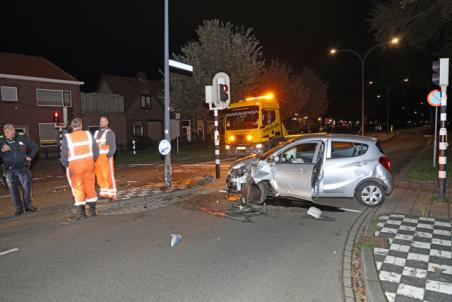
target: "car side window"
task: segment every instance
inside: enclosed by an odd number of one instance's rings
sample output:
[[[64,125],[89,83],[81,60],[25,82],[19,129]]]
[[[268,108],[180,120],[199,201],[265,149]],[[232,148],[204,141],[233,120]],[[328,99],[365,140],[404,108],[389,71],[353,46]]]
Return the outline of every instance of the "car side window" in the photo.
[[[368,149],[368,145],[366,144],[353,142],[341,141],[332,141],[331,144],[331,158],[345,158],[356,157],[362,155],[366,153]]]
[[[270,124],[274,122],[276,118],[276,115],[274,110],[264,110],[266,109],[262,110],[262,125],[265,126]]]
[[[303,143],[295,146],[287,150],[280,155],[279,163],[286,164],[294,164],[313,163],[316,149],[318,144],[316,143]]]

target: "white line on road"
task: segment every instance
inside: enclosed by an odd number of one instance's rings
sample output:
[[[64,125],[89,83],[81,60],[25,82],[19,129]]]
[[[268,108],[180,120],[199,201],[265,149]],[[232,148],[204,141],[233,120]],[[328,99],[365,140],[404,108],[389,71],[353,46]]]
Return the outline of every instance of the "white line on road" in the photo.
[[[361,210],[357,210],[345,208],[338,208],[345,211],[360,213],[362,213],[362,211]]]
[[[16,248],[15,248],[2,252],[0,252],[0,256],[14,252],[18,251],[20,249]]]
[[[0,198],[3,198],[10,197],[10,195],[3,195],[5,196],[0,196]]]

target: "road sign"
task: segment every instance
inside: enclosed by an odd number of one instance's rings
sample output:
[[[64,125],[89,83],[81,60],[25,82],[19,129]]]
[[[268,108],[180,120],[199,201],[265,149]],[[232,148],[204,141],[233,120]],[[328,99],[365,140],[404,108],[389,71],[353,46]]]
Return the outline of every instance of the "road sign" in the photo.
[[[186,71],[191,72],[193,72],[193,66],[188,64],[187,64],[172,60],[169,60],[169,66]]]
[[[441,104],[441,92],[438,90],[433,90],[428,94],[427,99],[428,103],[432,106],[435,107],[439,107]]]
[[[164,139],[160,141],[159,146],[159,150],[160,154],[164,156],[168,155],[171,151],[171,145],[169,141]]]

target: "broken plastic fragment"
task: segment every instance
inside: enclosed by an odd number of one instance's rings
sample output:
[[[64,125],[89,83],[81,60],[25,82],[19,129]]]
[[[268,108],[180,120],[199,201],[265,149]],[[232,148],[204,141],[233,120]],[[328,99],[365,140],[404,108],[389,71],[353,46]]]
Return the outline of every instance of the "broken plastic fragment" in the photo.
[[[310,207],[307,212],[307,214],[317,219],[319,219],[321,215],[321,210],[315,207]]]
[[[182,236],[178,234],[171,234],[171,247],[174,247],[180,243],[182,239]]]

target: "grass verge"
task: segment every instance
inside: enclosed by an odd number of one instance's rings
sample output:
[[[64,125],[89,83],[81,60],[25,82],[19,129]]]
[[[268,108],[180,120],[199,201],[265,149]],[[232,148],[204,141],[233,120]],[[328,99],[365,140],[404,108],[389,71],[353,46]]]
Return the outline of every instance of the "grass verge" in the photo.
[[[436,181],[438,173],[438,167],[433,167],[433,147],[431,147],[426,149],[416,161],[409,168],[406,174],[407,179],[417,181]],[[447,174],[451,176],[452,167],[449,163],[447,166]]]

